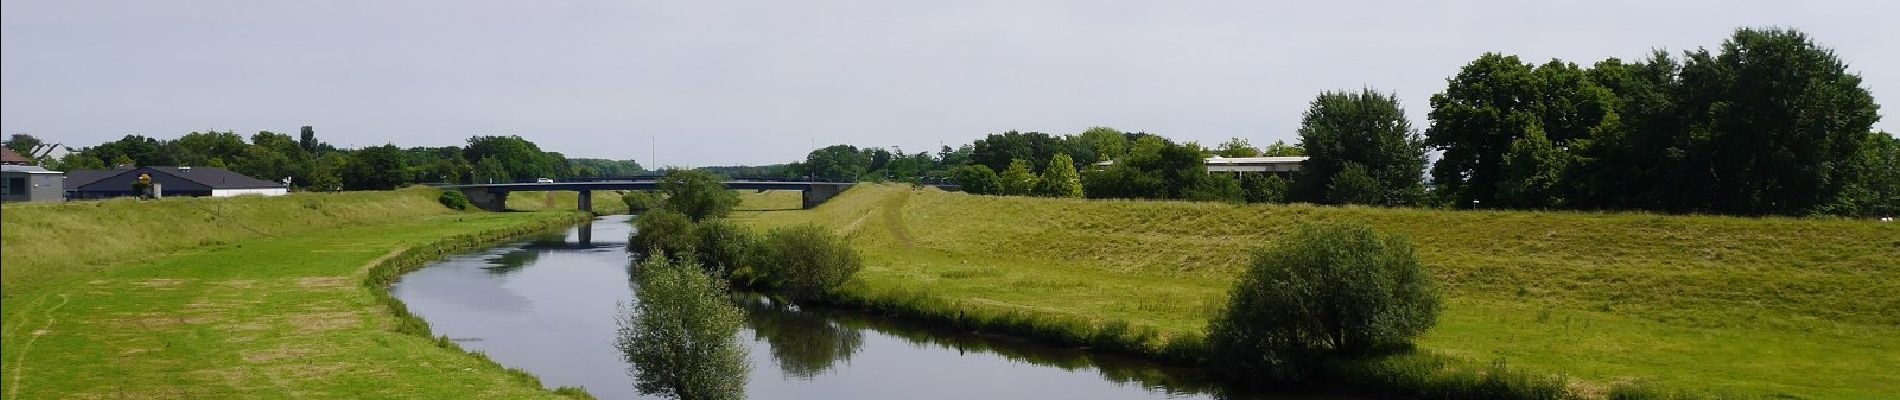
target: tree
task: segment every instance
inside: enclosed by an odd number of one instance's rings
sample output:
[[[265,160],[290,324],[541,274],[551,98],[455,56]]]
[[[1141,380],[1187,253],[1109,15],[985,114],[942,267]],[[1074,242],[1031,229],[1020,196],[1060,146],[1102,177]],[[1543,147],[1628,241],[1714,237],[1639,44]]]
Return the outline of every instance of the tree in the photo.
[[[1037,193],[1042,196],[1057,197],[1080,198],[1083,194],[1080,178],[1069,155],[1060,153],[1053,156],[1039,180]]]
[[[1066,147],[1062,140],[1045,133],[1008,131],[1001,134],[992,134],[973,143],[971,158],[972,162],[987,166],[996,171],[1006,171],[1009,165],[1016,160],[1023,160],[1033,165],[1044,165],[1055,153],[1063,151]]]
[[[954,180],[960,185],[962,190],[971,194],[994,195],[1000,195],[1004,194],[1002,179],[998,174],[986,166],[980,165],[966,165],[955,169],[954,174]]]
[[[639,266],[637,273],[639,288],[634,306],[617,318],[619,327],[617,346],[632,367],[637,390],[644,394],[685,400],[718,399],[742,399],[749,366],[746,349],[736,336],[744,325],[743,311],[731,303],[725,281],[711,277],[689,262],[673,262],[664,257],[647,257]]]
[[[1221,145],[1215,152],[1218,156],[1229,158],[1256,157],[1260,156],[1261,150],[1252,146],[1247,140],[1240,138],[1232,138]]]
[[[1039,179],[1027,160],[1017,159],[1009,164],[1008,168],[1001,175],[1003,190],[1002,194],[1015,196],[1030,195],[1034,193]]]
[[[1536,67],[1519,61],[1517,57],[1491,53],[1483,56],[1464,67],[1450,82],[1446,91],[1432,97],[1431,127],[1426,134],[1426,143],[1443,151],[1443,158],[1433,166],[1433,177],[1443,190],[1450,190],[1458,204],[1471,204],[1475,201],[1491,204],[1497,197],[1504,178],[1503,165],[1513,143],[1534,131],[1541,132],[1553,146],[1568,153],[1573,149],[1580,153],[1592,143],[1593,132],[1603,132],[1606,121],[1615,123],[1615,93],[1588,80],[1588,74],[1574,65],[1557,60]],[[1558,187],[1573,187],[1569,183]]]
[[[565,158],[556,153],[543,152],[537,145],[518,136],[478,136],[469,138],[467,146],[463,148],[463,158],[469,160],[482,160],[489,157],[495,158],[506,171],[509,177],[517,179],[561,177],[567,171]]]
[[[24,157],[35,157],[39,155],[34,152],[43,144],[42,140],[30,134],[21,133],[11,134],[5,142],[4,147]]]
[[[629,237],[629,250],[646,255],[664,254],[678,258],[693,257],[702,239],[697,231],[698,227],[687,215],[676,210],[661,208],[644,212],[634,220],[635,229]]]
[[[709,273],[718,278],[723,279],[730,277],[732,272],[742,267],[743,263],[749,261],[750,253],[756,246],[757,239],[753,235],[751,230],[723,219],[713,219],[699,223],[696,228],[699,241],[697,248],[697,257]]]
[[[1230,292],[1226,309],[1208,324],[1208,339],[1214,364],[1238,375],[1296,382],[1311,373],[1317,362],[1332,357],[1364,357],[1385,346],[1403,346],[1435,324],[1440,302],[1430,278],[1405,237],[1380,235],[1367,226],[1354,224],[1306,224],[1268,249],[1257,250],[1248,268]]]
[[[1422,177],[1426,161],[1423,142],[1406,118],[1396,96],[1368,89],[1357,92],[1326,92],[1319,95],[1305,113],[1299,131],[1301,146],[1310,158],[1302,163],[1291,198],[1303,201],[1336,203],[1344,199],[1359,204],[1410,205],[1423,190]],[[1334,178],[1341,175],[1348,165],[1357,165],[1363,169],[1357,173],[1371,179],[1372,186],[1363,186],[1363,181],[1344,186],[1365,192],[1342,198],[1333,196]]]
[[[1246,197],[1246,201],[1250,203],[1287,203],[1289,186],[1286,180],[1277,175],[1248,174],[1242,177],[1241,184]]]
[[[1554,147],[1541,130],[1533,129],[1527,136],[1513,141],[1502,167],[1502,174],[1497,198],[1501,206],[1517,208],[1555,208],[1564,204],[1565,195],[1562,191],[1561,180],[1569,166],[1568,155]]]
[[[1076,162],[1083,165],[1090,165],[1103,161],[1119,159],[1125,155],[1129,146],[1129,141],[1124,133],[1115,129],[1106,127],[1092,127],[1070,139],[1072,155]]]
[[[206,131],[208,132],[192,132],[170,142],[168,147],[180,165],[191,165],[208,166],[218,162],[228,163],[237,160],[245,155],[248,145],[243,137],[232,132]]]
[[[368,147],[351,152],[340,174],[343,188],[350,190],[390,190],[406,183],[402,172],[405,168],[401,150],[393,145]]]
[[[1328,178],[1324,201],[1334,204],[1378,204],[1383,191],[1382,185],[1360,164],[1348,162],[1333,176]]]
[[[476,183],[506,183],[511,182],[513,178],[502,164],[500,160],[493,156],[489,156],[480,159],[474,167],[474,175]]]
[[[1687,194],[1685,208],[1740,214],[1805,214],[1833,201],[1850,182],[1847,178],[1877,115],[1878,107],[1858,75],[1847,72],[1846,63],[1799,31],[1779,29],[1741,29],[1722,44],[1719,54],[1703,50],[1690,52],[1681,72],[1681,105],[1692,140],[1685,168],[1707,177],[1678,188]]]
[[[754,253],[759,259],[750,264],[759,269],[769,286],[779,289],[794,301],[819,300],[850,279],[862,266],[861,256],[845,239],[820,226],[807,224],[773,229],[764,238],[758,251]]]
[[[1306,155],[1303,147],[1297,144],[1290,145],[1281,140],[1277,140],[1263,149],[1262,155],[1269,157],[1283,157],[1302,156]]]
[[[869,171],[873,160],[871,154],[849,145],[835,145],[814,150],[808,154],[803,164],[805,171],[805,175],[817,180],[837,182],[854,182]]]
[[[726,216],[739,202],[738,194],[725,188],[723,179],[708,172],[692,170],[676,170],[669,171],[657,183],[658,188],[666,194],[665,207],[682,213],[696,222]]]

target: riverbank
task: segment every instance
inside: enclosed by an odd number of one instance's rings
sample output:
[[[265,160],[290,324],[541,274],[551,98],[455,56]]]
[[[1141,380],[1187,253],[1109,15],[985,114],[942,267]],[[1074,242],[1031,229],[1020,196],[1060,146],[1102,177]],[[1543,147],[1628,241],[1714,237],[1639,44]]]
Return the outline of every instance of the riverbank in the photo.
[[[944,308],[963,318],[1042,323],[1057,331],[1072,320],[1100,329],[1126,324],[1127,332],[1154,331],[1136,351],[1160,355],[1179,353],[1199,336],[1253,247],[1268,243],[1300,221],[1351,220],[1410,236],[1448,297],[1441,323],[1419,343],[1426,353],[1455,361],[1449,369],[1468,371],[1501,363],[1535,375],[1568,375],[1571,393],[1600,398],[1612,387],[1634,383],[1653,388],[1750,397],[1875,398],[1900,391],[1900,375],[1885,366],[1900,362],[1900,266],[1895,263],[1900,227],[1861,221],[1569,213],[1452,211],[987,197],[890,186],[863,185],[811,211],[736,212],[735,218],[757,228],[816,222],[850,236],[868,262],[844,298]]]
[[[412,189],[402,191],[296,195],[277,198],[184,199],[149,202],[120,201],[5,208],[7,286],[0,363],[4,399],[39,398],[559,398],[528,375],[511,372],[479,356],[447,349],[455,346],[425,336],[426,327],[391,305],[382,283],[404,270],[447,252],[571,224],[590,216],[573,212],[454,212],[436,203],[434,190]],[[121,241],[99,247],[100,254],[85,253],[86,232]],[[26,238],[34,231],[81,242],[72,243]]]

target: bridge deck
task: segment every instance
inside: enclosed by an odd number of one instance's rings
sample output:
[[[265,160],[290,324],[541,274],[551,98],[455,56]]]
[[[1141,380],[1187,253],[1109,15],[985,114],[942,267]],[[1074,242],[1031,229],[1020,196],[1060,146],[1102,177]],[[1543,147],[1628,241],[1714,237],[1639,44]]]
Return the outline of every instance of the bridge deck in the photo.
[[[658,181],[604,181],[600,182],[509,183],[454,185],[440,185],[435,187],[446,190],[459,190],[480,208],[495,211],[503,211],[508,193],[515,191],[576,191],[584,194],[581,199],[591,199],[587,194],[595,190],[658,190]],[[811,208],[851,187],[853,183],[761,181],[741,181],[724,181],[725,188],[736,190],[796,190],[803,192],[804,208]],[[591,211],[591,203],[583,200],[579,206],[581,210]]]

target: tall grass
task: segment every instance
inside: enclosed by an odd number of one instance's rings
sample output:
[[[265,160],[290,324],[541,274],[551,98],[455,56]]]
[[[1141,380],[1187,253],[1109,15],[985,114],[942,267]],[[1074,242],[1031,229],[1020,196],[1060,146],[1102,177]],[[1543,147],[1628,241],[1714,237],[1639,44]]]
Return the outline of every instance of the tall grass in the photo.
[[[1756,218],[1577,212],[1477,211],[1060,199],[982,196],[880,185],[861,185],[809,211],[737,213],[734,219],[758,229],[816,222],[847,236],[866,254],[866,268],[838,302],[958,326],[983,326],[1077,346],[1101,346],[1098,331],[1124,322],[1132,332],[1155,331],[1144,343],[1121,346],[1164,359],[1191,358],[1203,344],[1198,338],[1254,248],[1275,243],[1299,223],[1352,221],[1413,238],[1420,259],[1448,299],[1440,324],[1420,340],[1421,354],[1333,371],[1346,380],[1373,387],[1434,388],[1434,393],[1479,397],[1498,391],[1534,396],[1556,386],[1590,397],[1671,398],[1687,389],[1754,396],[1881,398],[1900,383],[1882,352],[1900,345],[1900,262],[1900,224],[1840,219]],[[1640,388],[1618,382],[1644,381]]]
[[[172,198],[150,201],[129,199],[7,206],[0,213],[0,239],[5,251],[0,253],[0,286],[7,297],[59,280],[84,275],[108,267],[134,261],[147,260],[189,248],[222,245],[250,238],[277,236],[348,226],[355,226],[453,212],[438,202],[439,190],[414,188],[395,191],[328,193],[300,193],[276,197],[194,198]]]

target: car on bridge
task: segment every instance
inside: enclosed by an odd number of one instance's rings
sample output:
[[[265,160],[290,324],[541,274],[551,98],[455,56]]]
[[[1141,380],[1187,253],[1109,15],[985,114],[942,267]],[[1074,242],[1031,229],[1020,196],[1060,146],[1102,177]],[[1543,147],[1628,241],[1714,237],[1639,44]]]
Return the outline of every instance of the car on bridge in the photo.
[[[536,183],[554,183],[556,182],[552,179],[548,178],[537,178],[535,182]]]

